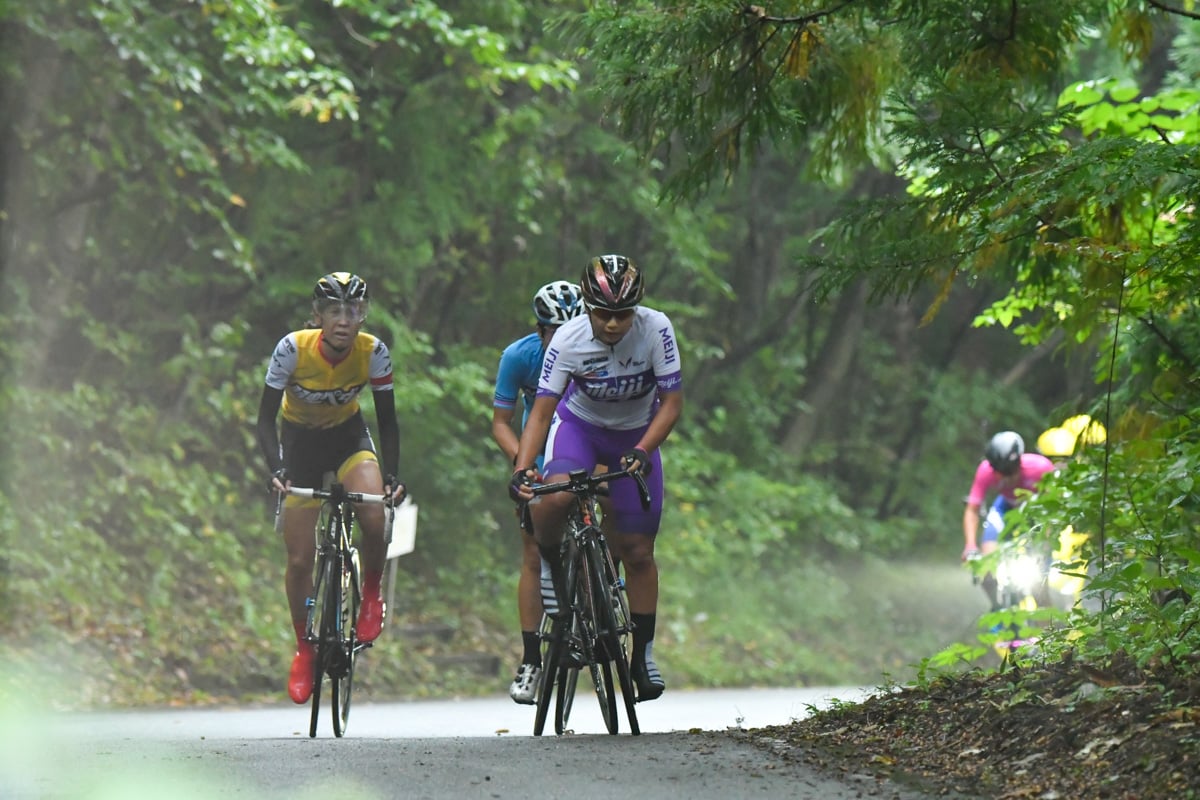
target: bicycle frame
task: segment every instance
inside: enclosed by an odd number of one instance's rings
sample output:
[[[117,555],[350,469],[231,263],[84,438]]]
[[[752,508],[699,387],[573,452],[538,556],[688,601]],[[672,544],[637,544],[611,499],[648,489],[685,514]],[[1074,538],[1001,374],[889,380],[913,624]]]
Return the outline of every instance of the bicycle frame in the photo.
[[[321,689],[325,676],[329,678],[332,725],[336,738],[343,736],[348,723],[355,661],[359,653],[372,645],[357,641],[354,628],[361,602],[360,574],[357,549],[353,546],[353,527],[356,517],[354,504],[387,504],[387,496],[347,491],[341,483],[334,483],[327,489],[291,488],[289,495],[322,500],[319,522],[314,532],[316,539],[313,594],[309,600],[306,638],[316,649],[309,735],[315,738],[319,714]]]

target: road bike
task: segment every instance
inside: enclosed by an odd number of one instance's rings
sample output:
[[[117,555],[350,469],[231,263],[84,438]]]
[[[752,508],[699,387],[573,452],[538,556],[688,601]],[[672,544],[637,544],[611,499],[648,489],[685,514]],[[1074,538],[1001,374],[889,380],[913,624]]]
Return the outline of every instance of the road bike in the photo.
[[[308,609],[305,637],[315,648],[314,669],[309,736],[316,737],[323,681],[328,678],[330,690],[330,710],[334,735],[341,738],[346,730],[350,711],[355,663],[359,654],[373,644],[357,641],[355,630],[361,601],[360,573],[358,551],[353,545],[353,530],[357,517],[354,504],[381,504],[386,506],[389,524],[392,510],[389,497],[382,495],[347,491],[341,483],[334,482],[326,489],[292,487],[287,491],[289,495],[323,501],[316,531],[313,595],[306,602]]]
[[[620,686],[631,734],[640,734],[635,708],[636,696],[628,657],[629,637],[633,629],[625,587],[601,529],[598,499],[608,482],[632,476],[637,482],[643,508],[650,505],[650,494],[640,473],[628,470],[590,475],[586,470],[571,470],[566,481],[532,487],[535,497],[563,491],[572,493],[576,500],[569,509],[560,551],[567,602],[543,627],[543,671],[537,697],[534,736],[542,735],[553,699],[555,708],[554,729],[559,736],[566,732],[580,671],[588,670],[608,733],[615,734],[619,731],[616,685]]]
[[[1018,650],[1036,645],[1039,639],[1038,628],[1052,613],[1047,580],[1052,561],[1049,554],[1022,537],[1012,540],[1002,541],[994,554],[978,558],[982,567],[974,567],[978,583],[980,568],[992,571],[996,583],[997,605],[986,618],[992,625],[987,638],[1004,668]]]

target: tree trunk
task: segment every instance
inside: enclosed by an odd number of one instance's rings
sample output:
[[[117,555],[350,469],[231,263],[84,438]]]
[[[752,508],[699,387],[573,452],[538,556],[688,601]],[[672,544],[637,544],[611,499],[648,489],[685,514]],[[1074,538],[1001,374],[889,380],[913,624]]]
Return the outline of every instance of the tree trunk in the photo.
[[[846,288],[840,297],[836,308],[830,320],[830,327],[818,353],[805,378],[805,387],[799,400],[799,409],[788,424],[782,440],[784,452],[799,454],[806,452],[812,444],[821,423],[836,405],[843,393],[843,386],[862,336],[869,287],[866,281],[860,278]]]

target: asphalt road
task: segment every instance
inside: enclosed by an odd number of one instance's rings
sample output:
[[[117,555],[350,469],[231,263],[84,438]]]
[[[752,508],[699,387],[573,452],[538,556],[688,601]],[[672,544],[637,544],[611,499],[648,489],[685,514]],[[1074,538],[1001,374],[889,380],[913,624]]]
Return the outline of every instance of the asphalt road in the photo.
[[[746,797],[848,799],[874,796],[912,800],[921,797],[861,775],[835,780],[779,758],[739,737],[735,731],[785,723],[835,699],[854,701],[867,691],[847,686],[837,689],[678,691],[638,707],[643,736],[605,734],[592,695],[579,692],[571,735],[532,737],[532,708],[517,706],[506,698],[356,705],[346,738],[334,739],[324,712],[317,739],[308,738],[308,710],[288,704],[268,707],[61,714],[11,709],[0,715],[0,798],[11,800],[247,797],[251,798],[369,800],[380,798],[567,798],[620,797],[710,800]]]

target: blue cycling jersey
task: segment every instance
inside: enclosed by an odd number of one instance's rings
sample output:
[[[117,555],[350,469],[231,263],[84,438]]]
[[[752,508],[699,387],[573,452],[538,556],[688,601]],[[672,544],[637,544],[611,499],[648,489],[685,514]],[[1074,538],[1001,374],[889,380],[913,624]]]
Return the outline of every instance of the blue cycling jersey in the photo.
[[[522,400],[523,408],[520,427],[523,431],[534,401],[544,356],[544,350],[540,336],[535,332],[509,344],[500,357],[495,386],[493,406],[500,409],[515,409],[518,397]],[[537,460],[539,470],[543,462],[540,454]]]

